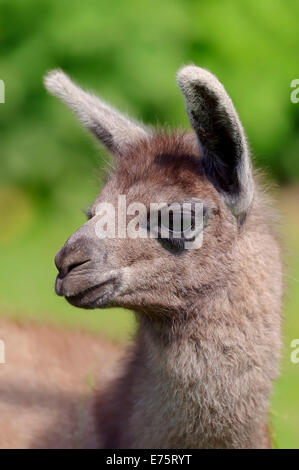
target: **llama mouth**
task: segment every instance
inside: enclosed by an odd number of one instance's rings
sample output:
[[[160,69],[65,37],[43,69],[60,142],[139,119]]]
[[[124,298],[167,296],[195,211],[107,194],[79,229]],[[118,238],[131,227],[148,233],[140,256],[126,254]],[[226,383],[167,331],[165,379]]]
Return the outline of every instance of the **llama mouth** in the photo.
[[[68,296],[65,295],[66,300],[72,305],[81,308],[89,309],[100,308],[108,306],[114,296],[114,294],[117,290],[118,284],[115,277],[114,277],[90,287],[74,295]]]

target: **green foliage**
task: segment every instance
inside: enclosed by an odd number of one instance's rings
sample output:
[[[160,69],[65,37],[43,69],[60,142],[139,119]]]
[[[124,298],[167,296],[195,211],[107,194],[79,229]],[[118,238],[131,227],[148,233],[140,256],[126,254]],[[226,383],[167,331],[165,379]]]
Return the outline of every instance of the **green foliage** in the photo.
[[[290,102],[290,82],[298,76],[298,1],[243,0],[239,2],[230,0],[203,0],[199,1],[159,0],[94,1],[64,0],[0,0],[0,77],[6,83],[6,103],[0,107],[1,145],[1,177],[22,186],[35,193],[51,196],[58,187],[65,187],[65,174],[89,174],[96,163],[96,152],[91,142],[69,111],[45,92],[42,85],[42,77],[49,68],[61,67],[83,85],[94,90],[120,108],[152,124],[188,125],[185,115],[183,101],[175,85],[175,71],[184,63],[192,62],[208,68],[217,74],[233,97],[247,131],[257,165],[265,167],[281,182],[299,178],[298,138],[296,134],[299,117],[299,106]]]

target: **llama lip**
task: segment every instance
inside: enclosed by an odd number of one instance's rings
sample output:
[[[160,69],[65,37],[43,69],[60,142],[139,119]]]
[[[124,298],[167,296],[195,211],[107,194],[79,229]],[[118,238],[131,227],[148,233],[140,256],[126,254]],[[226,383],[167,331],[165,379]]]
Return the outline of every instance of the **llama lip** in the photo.
[[[72,305],[77,307],[90,309],[102,307],[108,305],[114,295],[117,288],[118,284],[115,277],[109,279],[88,288],[74,295],[69,296],[65,295],[66,300]]]

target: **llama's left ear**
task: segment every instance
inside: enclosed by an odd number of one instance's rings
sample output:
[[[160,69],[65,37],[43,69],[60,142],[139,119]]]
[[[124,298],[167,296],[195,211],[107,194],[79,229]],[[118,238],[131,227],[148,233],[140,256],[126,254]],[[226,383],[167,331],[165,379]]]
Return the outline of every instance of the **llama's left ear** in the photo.
[[[223,86],[214,75],[204,69],[191,65],[179,70],[177,77],[179,86],[185,98],[188,116],[197,135],[203,152],[203,166],[206,175],[223,196],[228,206],[239,221],[243,220],[252,202],[254,189],[251,164],[248,147],[243,128],[233,104]]]

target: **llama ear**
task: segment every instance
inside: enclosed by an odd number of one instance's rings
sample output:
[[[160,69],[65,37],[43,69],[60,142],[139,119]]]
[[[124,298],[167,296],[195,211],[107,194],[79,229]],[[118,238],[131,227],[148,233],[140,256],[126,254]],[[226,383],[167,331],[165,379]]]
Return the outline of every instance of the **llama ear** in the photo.
[[[251,164],[247,142],[241,123],[231,100],[223,86],[214,75],[204,69],[190,65],[180,69],[177,76],[178,84],[185,98],[187,111],[190,121],[197,135],[203,151],[203,166],[206,175],[223,196],[232,213],[240,220],[244,219],[253,199],[253,181]]]
[[[44,81],[45,86],[49,92],[59,98],[76,114],[83,125],[94,134],[103,143],[112,151],[116,153],[121,153],[136,141],[147,137],[149,133],[143,126],[132,121],[125,116],[120,114],[118,111],[95,96],[83,90],[78,86],[72,82],[70,78],[60,70],[55,70],[50,72],[45,76]]]

